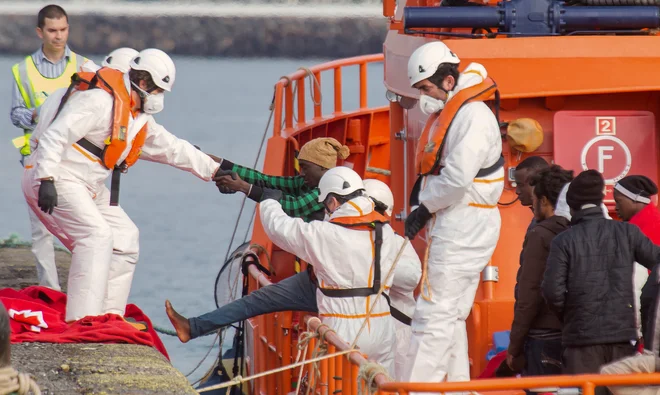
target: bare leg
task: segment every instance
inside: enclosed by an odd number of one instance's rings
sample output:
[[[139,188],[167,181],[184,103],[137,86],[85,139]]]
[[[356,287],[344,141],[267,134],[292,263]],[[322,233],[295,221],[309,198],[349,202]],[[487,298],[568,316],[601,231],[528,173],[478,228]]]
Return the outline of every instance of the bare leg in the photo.
[[[166,300],[165,305],[167,314],[170,320],[176,331],[178,337],[181,342],[184,343],[188,342],[191,338],[190,333],[190,325],[188,319],[184,317],[175,311],[172,306],[169,300]]]

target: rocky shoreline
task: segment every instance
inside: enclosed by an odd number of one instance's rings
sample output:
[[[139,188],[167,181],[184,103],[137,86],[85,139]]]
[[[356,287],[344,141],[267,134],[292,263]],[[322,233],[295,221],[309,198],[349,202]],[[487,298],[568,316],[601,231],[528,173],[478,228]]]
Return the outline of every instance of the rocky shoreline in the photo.
[[[126,46],[141,49],[148,47],[156,47],[175,55],[212,57],[335,58],[347,57],[381,52],[387,29],[387,19],[380,17],[358,15],[308,14],[303,16],[269,15],[262,13],[220,16],[208,12],[213,16],[197,15],[179,15],[143,16],[139,13],[128,15],[102,13],[76,14],[70,13],[70,31],[69,44],[74,51],[89,56],[106,54],[115,48]],[[0,12],[0,54],[25,55],[33,52],[41,44],[34,31],[35,15]]]

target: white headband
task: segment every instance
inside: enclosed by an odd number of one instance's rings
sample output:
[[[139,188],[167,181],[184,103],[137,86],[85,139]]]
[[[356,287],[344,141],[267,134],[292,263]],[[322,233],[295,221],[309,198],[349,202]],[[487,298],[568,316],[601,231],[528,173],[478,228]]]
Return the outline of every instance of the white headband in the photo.
[[[617,183],[614,188],[614,189],[618,191],[628,198],[636,202],[647,204],[651,203],[651,202],[650,198],[645,197],[638,194],[635,194],[628,190],[619,183]]]

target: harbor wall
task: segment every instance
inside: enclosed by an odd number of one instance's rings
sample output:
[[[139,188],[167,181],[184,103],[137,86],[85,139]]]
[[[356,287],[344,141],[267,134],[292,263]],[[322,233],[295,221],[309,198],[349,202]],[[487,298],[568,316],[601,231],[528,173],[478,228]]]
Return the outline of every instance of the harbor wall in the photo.
[[[239,15],[171,15],[147,16],[82,13],[69,15],[70,27],[69,45],[74,51],[86,55],[103,55],[116,48],[126,46],[138,49],[155,47],[175,55],[211,57],[339,58],[381,52],[387,29],[387,20],[382,17],[355,15],[334,15],[330,12],[326,15],[310,13],[297,15],[254,13],[244,12]],[[33,52],[41,44],[35,32],[36,14],[15,14],[4,12],[0,9],[0,53],[25,55]]]

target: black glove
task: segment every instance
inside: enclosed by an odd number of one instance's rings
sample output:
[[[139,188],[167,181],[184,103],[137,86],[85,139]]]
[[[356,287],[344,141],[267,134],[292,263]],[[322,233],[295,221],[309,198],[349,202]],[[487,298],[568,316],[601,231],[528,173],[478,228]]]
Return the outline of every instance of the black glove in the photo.
[[[234,190],[224,185],[222,185],[217,182],[217,178],[219,178],[225,176],[232,176],[230,177],[234,180],[238,180],[238,176],[237,173],[233,172],[230,170],[222,170],[220,167],[214,175],[213,179],[216,180],[216,187],[217,185],[219,191],[223,194],[232,194],[236,193],[236,190]]]
[[[425,226],[428,221],[432,216],[424,205],[420,204],[418,208],[412,212],[410,214],[407,218],[405,224],[405,234],[409,240],[413,240],[418,232]]]
[[[274,189],[267,188],[263,188],[262,196],[261,200],[262,202],[268,199],[272,199],[278,201],[282,198],[283,194],[282,195],[282,191]]]
[[[223,170],[220,166],[214,175],[213,178],[214,182],[217,178],[224,176],[231,176],[232,180],[236,180],[239,178],[238,177],[237,173],[230,170]]]
[[[54,180],[42,180],[39,188],[38,205],[44,213],[52,214],[53,210],[57,205],[57,193],[54,184]]]

